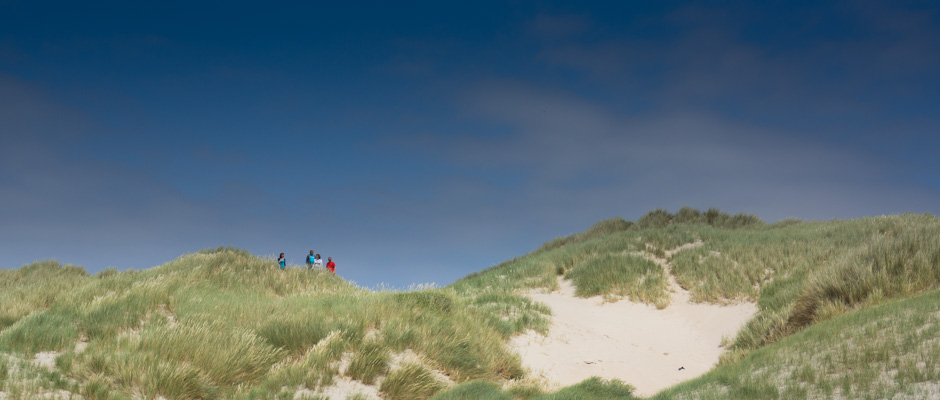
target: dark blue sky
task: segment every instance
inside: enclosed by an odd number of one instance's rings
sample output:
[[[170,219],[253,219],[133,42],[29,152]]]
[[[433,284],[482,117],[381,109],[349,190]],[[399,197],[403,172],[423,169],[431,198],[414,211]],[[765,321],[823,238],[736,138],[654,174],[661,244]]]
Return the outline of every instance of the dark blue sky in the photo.
[[[310,248],[337,260],[340,274],[364,285],[434,282],[444,284],[610,217],[637,218],[652,208],[717,207],[729,212],[752,212],[771,222],[786,217],[830,219],[910,212],[940,213],[940,6],[935,2],[571,2],[475,2],[463,6],[441,2],[331,4],[162,2],[158,4],[0,1],[0,267],[13,268],[50,257],[95,271],[106,267],[147,268],[203,248],[230,244],[265,256],[283,252],[297,264]]]

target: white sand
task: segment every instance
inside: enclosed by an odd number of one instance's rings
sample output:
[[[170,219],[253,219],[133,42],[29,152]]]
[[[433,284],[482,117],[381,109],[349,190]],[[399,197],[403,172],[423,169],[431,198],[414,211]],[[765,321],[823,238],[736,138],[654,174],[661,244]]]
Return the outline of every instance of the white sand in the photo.
[[[575,297],[572,283],[560,279],[561,290],[550,293],[531,293],[526,296],[550,306],[553,314],[549,333],[546,337],[533,331],[513,338],[510,344],[521,356],[524,364],[536,375],[563,386],[571,385],[593,376],[609,379],[617,378],[636,387],[636,394],[646,396],[678,383],[698,376],[709,370],[718,360],[722,350],[719,346],[723,336],[733,338],[737,332],[757,311],[756,305],[749,303],[726,306],[689,303],[689,294],[675,283],[665,260],[643,253],[667,269],[672,293],[670,305],[660,311],[652,306],[625,301],[605,304],[600,297],[586,299]],[[696,243],[678,248],[667,254],[690,247]]]
[[[55,363],[58,353],[54,351],[48,351],[46,352],[42,352],[35,354],[33,361],[35,365],[45,368],[51,371],[56,369]]]
[[[294,399],[315,398],[324,398],[332,400],[344,400],[351,396],[359,395],[362,398],[373,400],[377,400],[381,398],[379,394],[378,385],[367,385],[347,377],[339,376],[335,376],[332,385],[324,388],[319,392],[307,389],[301,389],[295,393]]]

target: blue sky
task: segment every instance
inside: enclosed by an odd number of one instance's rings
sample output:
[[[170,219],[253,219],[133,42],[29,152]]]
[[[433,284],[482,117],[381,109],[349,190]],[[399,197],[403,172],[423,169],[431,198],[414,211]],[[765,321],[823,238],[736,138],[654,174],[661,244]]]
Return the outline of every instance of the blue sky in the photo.
[[[310,248],[337,261],[339,274],[367,286],[434,282],[441,284],[531,250],[552,238],[584,230],[598,220],[618,216],[634,220],[651,209],[690,206],[753,213],[769,221],[790,217],[814,220],[940,210],[940,7],[934,2],[496,2],[325,3],[163,2],[159,4],[0,1],[0,267],[13,268],[44,258],[81,265],[94,272],[107,267],[147,268],[203,248],[230,244],[263,256],[285,252],[297,264]]]

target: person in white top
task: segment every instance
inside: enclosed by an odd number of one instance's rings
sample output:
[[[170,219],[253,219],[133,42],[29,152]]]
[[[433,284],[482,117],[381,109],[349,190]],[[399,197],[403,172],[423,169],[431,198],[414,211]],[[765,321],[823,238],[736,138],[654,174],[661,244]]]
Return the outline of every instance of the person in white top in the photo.
[[[322,268],[323,266],[323,262],[321,258],[320,254],[316,254],[316,257],[314,261],[314,267],[318,268]]]

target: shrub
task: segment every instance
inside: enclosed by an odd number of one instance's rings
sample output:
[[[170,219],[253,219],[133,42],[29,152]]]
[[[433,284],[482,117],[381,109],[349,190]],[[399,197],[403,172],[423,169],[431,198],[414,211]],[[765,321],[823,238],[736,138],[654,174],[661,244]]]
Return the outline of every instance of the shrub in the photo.
[[[664,228],[673,224],[705,224],[721,228],[732,229],[762,226],[765,224],[760,218],[749,214],[741,213],[732,216],[715,208],[710,208],[705,212],[701,214],[698,210],[688,207],[683,207],[676,215],[670,214],[667,210],[661,209],[652,210],[638,220],[632,227],[632,229],[641,229]]]
[[[673,217],[667,210],[661,209],[657,209],[649,212],[636,221],[637,222],[633,225],[633,229],[663,228],[672,223]]]

